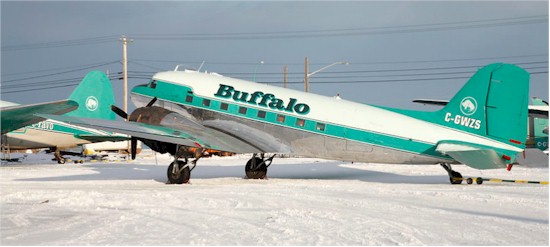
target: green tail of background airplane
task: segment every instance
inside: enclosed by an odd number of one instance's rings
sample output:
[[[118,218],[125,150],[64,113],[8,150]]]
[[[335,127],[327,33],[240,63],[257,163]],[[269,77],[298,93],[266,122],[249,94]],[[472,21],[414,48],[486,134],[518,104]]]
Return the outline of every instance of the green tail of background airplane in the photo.
[[[49,119],[38,118],[35,114],[48,113],[50,108],[56,110],[61,113],[68,111],[65,116],[81,117],[110,120],[114,120],[116,116],[110,109],[110,106],[115,104],[115,99],[111,83],[107,76],[102,71],[93,71],[88,73],[66,101],[61,101],[63,106],[63,111],[58,111],[59,104],[45,103],[38,108],[33,105],[18,105],[10,104],[10,107],[2,108],[2,129],[16,130],[6,132],[2,137],[2,146],[11,150],[31,149],[42,148],[51,148],[55,150],[55,156],[59,163],[65,162],[60,155],[60,150],[64,148],[74,147],[78,145],[94,142],[128,140],[127,136],[121,135],[113,135],[112,133],[93,129],[80,127]],[[12,121],[17,118],[26,119],[26,121]]]

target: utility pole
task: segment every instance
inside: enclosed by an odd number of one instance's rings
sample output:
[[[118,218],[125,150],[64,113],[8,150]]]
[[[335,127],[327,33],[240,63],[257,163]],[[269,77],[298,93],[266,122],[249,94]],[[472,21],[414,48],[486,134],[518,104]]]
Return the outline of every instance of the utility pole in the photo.
[[[127,102],[128,102],[127,98],[128,88],[128,76],[127,65],[128,61],[127,56],[127,44],[133,40],[129,40],[123,35],[121,39],[123,46],[123,58],[122,62],[123,66],[123,92],[124,90],[123,99],[123,107],[125,112],[127,112],[128,111],[127,106]]]
[[[284,88],[287,88],[287,65],[284,65]]]
[[[305,92],[309,92],[309,76],[308,59],[309,58],[305,57],[305,80],[304,78],[305,86]]]

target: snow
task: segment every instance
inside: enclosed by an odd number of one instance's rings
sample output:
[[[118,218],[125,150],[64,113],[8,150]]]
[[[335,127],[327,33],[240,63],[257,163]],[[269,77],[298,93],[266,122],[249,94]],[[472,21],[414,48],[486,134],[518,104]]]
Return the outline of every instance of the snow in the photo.
[[[486,182],[482,185],[450,185],[447,174],[439,165],[423,166],[351,163],[347,162],[300,158],[276,158],[269,170],[267,180],[244,180],[244,165],[250,155],[204,158],[192,173],[191,185],[166,185],[166,168],[170,160],[169,156],[144,154],[131,162],[105,162],[57,165],[52,161],[50,156],[28,154],[22,163],[5,163],[0,166],[1,206],[1,245],[521,245],[549,245],[549,185]],[[511,172],[503,170],[477,170],[457,164],[454,168],[465,176],[510,179],[540,180],[548,181],[548,169],[514,167]]]

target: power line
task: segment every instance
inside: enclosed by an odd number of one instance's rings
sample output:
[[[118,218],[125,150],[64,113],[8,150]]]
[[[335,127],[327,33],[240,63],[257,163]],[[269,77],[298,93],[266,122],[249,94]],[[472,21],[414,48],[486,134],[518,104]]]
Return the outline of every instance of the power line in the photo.
[[[468,65],[466,66],[435,66],[410,68],[390,69],[380,69],[341,71],[328,71],[323,73],[323,75],[315,77],[315,83],[335,83],[334,79],[340,80],[336,83],[364,83],[410,81],[408,82],[450,79],[466,79],[479,68],[483,67],[483,65]],[[81,78],[60,79],[52,80],[32,81],[34,79],[63,74],[79,70],[84,70],[91,66],[85,67],[80,66],[77,69],[44,75],[11,80],[6,82],[17,84],[6,85],[4,82],[1,86],[2,90],[9,90],[3,93],[19,92],[36,90],[77,85]],[[527,61],[520,63],[516,63],[533,74],[546,74],[548,69],[548,61]],[[259,81],[280,78],[281,72],[265,72],[261,73],[243,72],[235,72],[233,73],[221,73],[221,74],[239,78],[247,78],[252,74],[261,76]],[[135,71],[129,71],[129,77],[133,79],[140,79],[149,80],[156,71]],[[302,83],[302,72],[298,73],[287,73],[294,76],[290,78],[298,81],[290,83]],[[121,72],[116,72],[111,74],[110,79],[119,81]],[[373,80],[350,80],[350,79],[373,78],[391,78],[393,79]],[[101,64],[96,64],[92,67],[113,63],[117,63],[119,61],[114,61]],[[11,89],[18,89],[20,88],[33,88],[24,90],[8,91]],[[547,71],[537,71],[542,69]],[[31,82],[24,82],[30,80]],[[70,85],[65,84],[70,83]]]
[[[258,32],[236,33],[206,33],[184,34],[132,34],[136,39],[149,40],[231,40],[254,39],[273,39],[296,38],[309,38],[320,37],[343,36],[373,35],[407,33],[436,31],[443,31],[463,29],[491,27],[514,25],[519,25],[541,23],[548,23],[548,15],[540,15],[538,16],[530,16],[513,18],[499,19],[492,19],[471,21],[453,22],[398,26],[371,27],[365,28],[331,29],[319,30],[284,31],[278,32]]]
[[[489,60],[512,59],[522,58],[541,57],[548,57],[548,54],[532,54],[528,55],[507,56],[485,57],[474,58],[452,59],[426,60],[391,61],[383,61],[361,62],[357,62],[353,61],[350,65],[352,66],[359,65],[370,65],[393,64],[422,63],[449,62],[469,61],[482,60]],[[133,61],[138,61],[160,63],[185,64],[199,64],[204,61],[192,61],[170,60],[150,59],[146,59],[134,58]],[[235,62],[213,61],[206,61],[205,64],[216,65],[257,65],[259,62]],[[303,63],[295,63],[273,62],[265,61],[264,59],[265,63],[261,66],[275,66],[292,65],[296,65],[303,66]],[[319,62],[317,63],[310,63],[310,65],[325,65],[331,62]]]
[[[477,20],[469,21],[451,22],[411,25],[372,27],[333,29],[307,30],[281,31],[275,32],[251,32],[229,33],[205,33],[183,34],[135,34],[131,35],[134,39],[151,40],[231,40],[254,39],[274,39],[327,37],[344,36],[377,35],[437,31],[445,31],[463,29],[493,27],[513,25],[521,25],[541,23],[548,23],[548,15],[529,16],[508,18]],[[2,52],[11,51],[34,49],[62,47],[86,45],[98,44],[118,41],[119,35],[106,35],[108,36],[91,37],[87,38],[16,45],[5,45],[1,47]]]
[[[110,61],[112,62],[108,62],[101,64],[99,64],[91,66],[84,67],[76,69],[69,70],[65,71],[47,74],[35,76],[30,77],[22,78],[8,80],[4,80],[3,79],[2,84],[7,83],[20,81],[32,79],[40,78],[58,75],[74,72],[79,71],[86,70],[112,64],[120,62],[118,61]]]
[[[3,73],[6,71],[3,71],[2,76],[3,77],[7,77],[24,74],[33,74],[43,72],[49,72],[59,70],[63,70],[81,68],[89,68],[89,66],[103,66],[103,64],[108,63],[114,63],[120,61],[118,60],[111,60],[111,61],[86,64],[75,66],[56,68],[44,69],[40,70],[30,71],[19,72],[11,73]]]
[[[119,37],[115,35],[108,35],[110,36],[105,36],[86,38],[69,40],[46,42],[29,44],[15,45],[6,45],[1,47],[1,51],[12,51],[34,49],[46,48],[63,47],[72,46],[87,45],[104,43],[113,42],[117,41],[116,37]]]

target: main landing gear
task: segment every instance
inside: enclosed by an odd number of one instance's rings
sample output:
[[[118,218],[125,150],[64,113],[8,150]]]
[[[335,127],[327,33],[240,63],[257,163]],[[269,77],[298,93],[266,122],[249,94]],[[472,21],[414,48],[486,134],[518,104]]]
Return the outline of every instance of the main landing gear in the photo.
[[[50,149],[50,150],[55,153],[54,154],[55,159],[58,163],[59,164],[64,164],[65,162],[65,158],[62,157],[61,153],[61,149],[57,147],[55,147]]]
[[[252,157],[247,163],[245,167],[245,170],[246,178],[251,179],[266,179],[267,177],[267,169],[271,164],[275,155],[273,155],[270,157],[266,159],[263,153],[261,153],[259,158],[255,152]]]
[[[169,166],[167,170],[167,175],[169,184],[180,184],[189,183],[191,172],[196,166],[197,161],[203,156],[204,150],[203,148],[192,148],[184,146],[177,145],[177,150],[174,156],[174,160]],[[188,164],[188,157],[194,157],[195,159],[191,161],[192,167]],[[182,158],[185,160],[178,160]]]
[[[189,183],[191,172],[196,166],[198,160],[203,156],[205,149],[203,148],[194,148],[178,145],[177,150],[174,156],[174,161],[169,166],[167,170],[168,184],[180,184]],[[245,167],[246,178],[251,179],[267,179],[267,168],[271,165],[275,155],[265,158],[263,153],[258,156],[258,154],[253,154],[252,158],[247,163]],[[196,158],[189,165],[188,158],[192,157]]]
[[[451,184],[461,184],[463,180],[463,178],[461,174],[460,173],[453,170],[452,169],[450,164],[444,163],[440,163],[441,166],[448,172]]]

